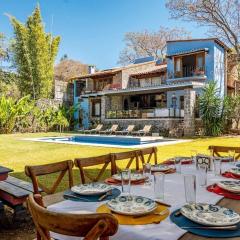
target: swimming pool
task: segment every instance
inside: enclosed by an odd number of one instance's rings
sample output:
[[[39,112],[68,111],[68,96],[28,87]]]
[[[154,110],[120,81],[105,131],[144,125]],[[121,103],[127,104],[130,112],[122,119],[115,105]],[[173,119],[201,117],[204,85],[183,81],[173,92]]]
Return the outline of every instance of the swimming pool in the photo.
[[[98,146],[107,147],[128,148],[140,148],[153,146],[166,145],[173,144],[186,141],[186,140],[169,139],[160,137],[139,137],[121,136],[109,135],[111,136],[95,135],[72,135],[74,136],[56,137],[51,137],[24,139],[27,140],[44,142],[53,143],[72,144],[79,145],[83,145]]]

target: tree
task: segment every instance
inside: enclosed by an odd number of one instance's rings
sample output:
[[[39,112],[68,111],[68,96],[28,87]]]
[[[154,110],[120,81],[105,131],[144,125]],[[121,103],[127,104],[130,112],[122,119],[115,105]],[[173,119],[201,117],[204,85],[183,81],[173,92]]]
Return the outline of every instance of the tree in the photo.
[[[212,81],[210,81],[210,83],[203,88],[203,91],[199,99],[199,101],[200,115],[203,122],[205,133],[208,136],[217,136],[221,134],[224,129],[224,125],[227,111],[228,111],[228,108],[226,99],[222,99],[219,92],[216,82]]]
[[[13,46],[13,57],[19,76],[19,80],[18,84],[20,91],[22,95],[26,95],[30,94],[34,99],[43,98],[51,98],[53,91],[53,67],[56,55],[58,51],[59,41],[60,43],[60,37],[52,37],[52,35],[45,32],[44,27],[42,20],[39,6],[37,6],[31,16],[27,20],[26,24],[22,24],[14,17],[10,16],[10,20],[12,25],[14,29],[15,40]]]
[[[66,54],[65,54],[61,57],[60,62],[68,59],[68,55]]]
[[[146,30],[142,32],[130,32],[126,33],[124,39],[126,46],[120,53],[119,62],[121,64],[127,64],[132,62],[136,59],[142,57],[152,56],[156,59],[163,59],[166,51],[166,42],[169,40],[174,40],[190,38],[190,33],[183,29],[177,28],[172,29],[161,26],[158,31],[154,32],[149,32],[151,31]]]
[[[171,17],[175,19],[181,19],[189,21],[193,21],[197,23],[201,26],[205,26],[209,27],[210,33],[215,36],[222,39],[225,42],[231,45],[235,50],[239,59],[240,55],[240,47],[239,43],[240,31],[240,0],[167,0],[166,6],[170,11]]]

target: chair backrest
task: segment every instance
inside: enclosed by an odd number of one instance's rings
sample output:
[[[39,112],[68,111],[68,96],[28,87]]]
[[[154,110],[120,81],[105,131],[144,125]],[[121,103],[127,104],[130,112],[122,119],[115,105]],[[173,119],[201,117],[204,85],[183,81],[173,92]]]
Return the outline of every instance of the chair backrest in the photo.
[[[209,150],[212,150],[213,156],[221,157],[221,154],[224,153],[228,153],[228,151],[235,151],[236,155],[235,153],[235,159],[238,160],[240,159],[240,147],[223,146],[222,146],[209,146]]]
[[[107,168],[109,164],[110,165],[112,166],[111,162],[112,162],[112,155],[110,154],[106,154],[108,155],[96,156],[98,157],[80,158],[76,158],[74,161],[75,166],[79,168],[81,180],[83,184],[86,183],[86,176],[90,181],[95,182],[99,181],[100,179],[103,175]],[[88,170],[84,169],[84,168],[92,166],[96,166],[99,165],[103,165],[103,166],[98,173],[97,175],[96,172],[92,175],[88,173]],[[113,173],[112,171],[112,167],[111,168],[111,174]]]
[[[121,170],[120,167],[117,166],[117,163],[120,159],[121,161],[125,160],[127,161],[126,166],[125,165],[124,169],[129,169],[133,162],[134,163],[135,161],[136,170],[139,170],[139,160],[142,160],[140,159],[139,158],[139,152],[138,150],[134,150],[132,151],[117,153],[113,153],[112,156],[112,163],[113,173],[115,174]]]
[[[145,133],[149,133],[152,127],[152,125],[145,125],[143,129],[143,130]]]
[[[104,124],[98,124],[96,128],[94,129],[98,131],[102,129],[103,125]]]
[[[60,162],[47,164],[43,165],[31,166],[25,166],[25,174],[29,177],[31,178],[33,184],[34,192],[35,194],[39,193],[39,186],[46,194],[51,194],[55,193],[56,190],[66,173],[68,173],[68,179],[69,187],[70,189],[73,185],[73,173],[72,175],[73,161],[71,160],[68,160]],[[39,181],[38,177],[40,176],[52,174],[54,173],[59,173],[59,174],[56,180],[51,188],[47,187],[42,183]]]
[[[136,125],[129,125],[127,128],[128,133],[129,132],[132,132],[134,130],[135,126]]]
[[[111,131],[116,131],[118,128],[118,124],[114,124],[113,126],[112,124]]]
[[[155,164],[159,163],[157,161],[157,149],[156,147],[152,147],[150,148],[140,149],[139,151],[139,155],[140,155],[142,163],[148,163],[153,159],[154,164]],[[146,160],[144,159],[147,158]]]
[[[40,195],[30,195],[27,200],[27,204],[37,231],[38,239],[47,240],[51,240],[49,232],[53,232],[64,235],[68,236],[83,237],[84,240],[98,240],[96,239],[105,240],[109,238],[107,237],[114,235],[117,231],[118,227],[118,223],[116,219],[113,215],[104,213],[98,214],[78,214],[62,213],[52,212],[43,207],[41,197]]]

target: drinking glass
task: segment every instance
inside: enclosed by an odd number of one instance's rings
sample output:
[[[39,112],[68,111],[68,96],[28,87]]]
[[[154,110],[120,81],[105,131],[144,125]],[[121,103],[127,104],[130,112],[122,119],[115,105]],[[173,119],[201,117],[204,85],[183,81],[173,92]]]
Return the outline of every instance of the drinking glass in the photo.
[[[195,163],[196,163],[197,150],[191,150],[191,156],[194,164]]]
[[[196,176],[191,174],[188,174],[184,175],[184,182],[185,194],[185,198],[187,203],[195,203],[196,201]]]
[[[146,163],[144,164],[143,165],[143,173],[144,177],[146,177],[145,185],[146,183],[146,185],[150,185],[151,183],[151,163]]]
[[[221,164],[222,166],[222,162],[221,159],[217,159],[217,158],[213,160],[214,164],[214,172],[215,176],[217,176],[221,175],[222,171],[221,167],[222,168]]]
[[[164,200],[164,188],[165,174],[163,173],[158,172],[154,174],[154,190],[155,198],[160,200]]]
[[[229,150],[228,153],[230,158],[232,158],[232,162],[234,166],[235,164],[235,152],[236,154],[235,150]]]
[[[121,175],[122,189],[122,193],[125,195],[130,195],[131,181],[131,171],[130,169],[126,169],[122,171],[121,170]]]
[[[199,185],[203,187],[207,185],[207,177],[208,165],[206,164],[199,164],[198,167],[197,171],[198,173],[198,179]]]
[[[175,166],[176,172],[181,174],[181,158],[179,157],[175,157],[174,161],[175,159]]]

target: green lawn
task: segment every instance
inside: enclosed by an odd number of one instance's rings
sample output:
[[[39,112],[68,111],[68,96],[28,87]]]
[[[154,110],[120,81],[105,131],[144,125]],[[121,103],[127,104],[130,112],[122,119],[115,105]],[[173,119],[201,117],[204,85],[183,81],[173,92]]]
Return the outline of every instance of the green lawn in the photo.
[[[111,148],[84,146],[63,144],[45,143],[39,142],[23,141],[22,138],[51,136],[59,136],[59,133],[41,133],[37,134],[22,134],[0,135],[0,164],[10,168],[14,169],[14,173],[12,175],[23,179],[27,179],[24,173],[24,165],[33,165],[49,163],[79,157],[95,156],[112,152],[116,152],[127,151],[127,149]],[[200,153],[208,153],[207,149],[209,145],[215,145],[238,146],[240,145],[240,137],[221,137],[217,138],[209,138],[195,139],[190,142],[158,147],[158,158],[160,162],[168,158],[173,157],[178,155],[191,156],[191,151],[195,150]],[[79,174],[77,170],[74,170],[75,183],[79,182]]]

